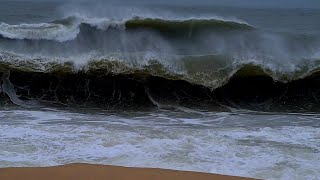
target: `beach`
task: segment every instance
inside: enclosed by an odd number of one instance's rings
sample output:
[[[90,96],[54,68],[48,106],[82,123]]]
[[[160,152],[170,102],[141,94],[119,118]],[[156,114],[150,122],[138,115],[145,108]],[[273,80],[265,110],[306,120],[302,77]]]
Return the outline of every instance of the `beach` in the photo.
[[[165,170],[161,169],[139,168],[131,168],[111,166],[96,165],[84,164],[69,164],[71,165],[59,166],[55,167],[35,168],[8,168],[0,169],[0,179],[5,180],[33,180],[38,179],[55,180],[57,179],[62,180],[90,180],[88,179],[101,180],[107,179],[114,180],[129,180],[133,179],[146,180],[161,180],[165,179],[176,180],[191,180],[195,179],[202,180],[245,180],[250,178],[243,178],[231,176],[217,175],[213,174],[192,172],[181,171]]]

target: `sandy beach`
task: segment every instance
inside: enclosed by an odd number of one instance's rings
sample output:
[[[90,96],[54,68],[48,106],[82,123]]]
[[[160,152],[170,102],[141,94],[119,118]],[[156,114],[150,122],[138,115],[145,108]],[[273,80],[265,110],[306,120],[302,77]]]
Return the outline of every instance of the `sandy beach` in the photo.
[[[202,180],[241,180],[248,179],[250,178],[245,178],[229,176],[210,174],[204,173],[188,172],[168,170],[159,169],[137,168],[132,168],[109,166],[98,165],[80,164],[73,164],[69,165],[55,167],[41,168],[8,168],[0,169],[0,180],[33,180],[37,179],[56,180],[56,179],[63,180],[103,180],[107,179],[112,180],[130,180],[134,179],[145,180],[161,180],[165,179],[176,180],[195,180],[193,179]]]

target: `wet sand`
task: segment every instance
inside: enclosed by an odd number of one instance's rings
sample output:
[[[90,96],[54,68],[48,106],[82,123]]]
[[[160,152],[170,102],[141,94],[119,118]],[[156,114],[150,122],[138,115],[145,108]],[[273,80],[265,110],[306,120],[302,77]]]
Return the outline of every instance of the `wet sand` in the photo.
[[[244,180],[250,178],[244,178],[229,176],[210,174],[204,173],[190,172],[167,170],[159,169],[137,168],[132,168],[109,166],[98,165],[80,164],[73,164],[69,165],[55,167],[41,168],[8,168],[0,169],[0,180],[35,180],[39,179],[52,180],[195,180]]]

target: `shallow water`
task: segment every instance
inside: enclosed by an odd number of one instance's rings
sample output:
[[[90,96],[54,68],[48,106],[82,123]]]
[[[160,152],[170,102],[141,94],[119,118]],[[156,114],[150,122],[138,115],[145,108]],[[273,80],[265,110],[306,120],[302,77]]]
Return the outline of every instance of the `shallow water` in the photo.
[[[206,112],[196,111],[192,112],[166,111],[159,110],[147,112],[127,112],[97,111],[85,112],[85,110],[59,110],[51,109],[35,110],[13,109],[1,109],[0,114],[0,163],[0,167],[35,166],[50,166],[71,163],[92,163],[140,167],[153,167],[216,173],[270,179],[315,179],[319,178],[320,158],[320,114],[292,114],[248,112]]]

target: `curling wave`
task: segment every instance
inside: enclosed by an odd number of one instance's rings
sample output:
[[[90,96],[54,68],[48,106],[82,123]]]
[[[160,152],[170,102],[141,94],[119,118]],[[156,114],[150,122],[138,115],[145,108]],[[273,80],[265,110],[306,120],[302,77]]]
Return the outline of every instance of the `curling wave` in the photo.
[[[99,30],[106,31],[110,29],[117,30],[152,30],[168,36],[185,36],[183,37],[191,36],[200,32],[208,30],[213,31],[250,30],[255,28],[243,22],[229,21],[217,19],[175,19],[146,18],[136,17],[126,20],[115,20],[104,18],[90,18],[73,16],[65,19],[53,21],[49,23],[31,24],[10,25],[5,23],[0,23],[0,35],[5,38],[11,39],[44,40],[50,40],[62,42],[73,40],[77,38],[81,30],[81,25],[88,25]]]
[[[12,58],[9,62],[2,59],[0,73],[2,73],[1,87],[12,87],[1,89],[16,104],[21,105],[24,100],[34,100],[38,102],[53,103],[68,105],[94,106],[98,105],[107,108],[125,107],[130,108],[159,106],[157,107],[174,107],[178,105],[219,109],[228,107],[275,111],[319,111],[320,86],[319,88],[320,66],[319,61],[313,61],[312,65],[302,65],[294,71],[281,72],[275,69],[271,69],[261,64],[250,62],[233,66],[224,66],[227,56],[187,56],[179,57],[182,65],[181,71],[176,71],[159,61],[151,60],[147,63],[139,66],[128,63],[124,61],[103,59],[91,61],[81,68],[76,68],[71,62],[57,61],[48,61],[48,59],[32,59],[26,60],[21,57],[13,59],[14,55],[7,55],[6,58]],[[217,63],[211,66],[203,61]]]
[[[20,71],[42,73],[76,73],[80,71],[87,73],[98,71],[105,73],[103,74],[122,75],[153,76],[163,78],[170,80],[178,80],[185,81],[192,84],[203,86],[212,90],[219,88],[227,83],[231,78],[240,77],[248,77],[263,76],[272,78],[275,82],[287,83],[312,76],[320,71],[320,59],[303,59],[301,64],[283,66],[274,62],[267,63],[264,61],[250,60],[250,59],[238,61],[231,56],[225,55],[178,55],[148,56],[144,53],[137,53],[122,55],[124,54],[112,54],[101,56],[92,56],[85,60],[83,64],[75,64],[78,57],[61,58],[39,57],[29,57],[3,51],[0,55],[0,65],[2,68],[13,69]]]

